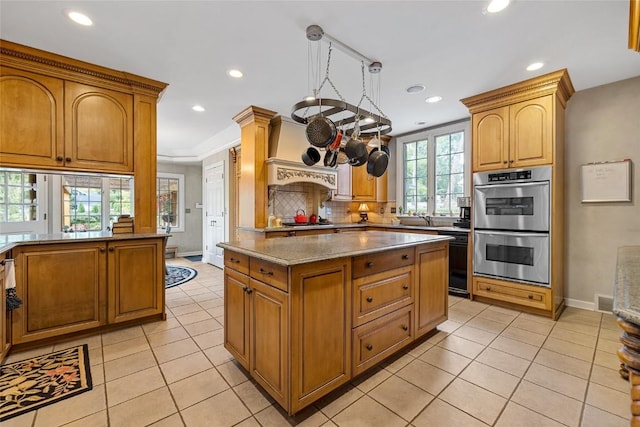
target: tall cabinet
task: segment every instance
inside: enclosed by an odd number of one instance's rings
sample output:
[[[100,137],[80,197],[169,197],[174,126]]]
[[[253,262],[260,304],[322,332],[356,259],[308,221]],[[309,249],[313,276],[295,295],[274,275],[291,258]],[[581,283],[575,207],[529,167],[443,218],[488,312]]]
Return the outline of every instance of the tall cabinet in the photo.
[[[468,107],[472,117],[472,172],[493,171],[547,165],[552,166],[551,203],[551,270],[550,274],[551,284],[549,288],[476,276],[472,276],[472,298],[484,301],[501,304],[557,318],[564,305],[563,289],[564,285],[563,255],[564,249],[564,122],[566,105],[574,90],[567,69],[561,70],[460,100]]]

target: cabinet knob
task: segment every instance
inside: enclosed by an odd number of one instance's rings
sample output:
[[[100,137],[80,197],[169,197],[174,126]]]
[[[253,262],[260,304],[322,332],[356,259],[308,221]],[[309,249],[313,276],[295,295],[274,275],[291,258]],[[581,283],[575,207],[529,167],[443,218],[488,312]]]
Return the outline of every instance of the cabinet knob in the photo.
[[[373,300],[374,299],[370,296],[369,295],[366,299],[367,302],[371,303]]]
[[[109,251],[112,252],[114,252],[115,248],[114,250],[114,247],[109,247]]]
[[[270,276],[272,276],[274,272],[265,270],[262,268],[260,268],[259,271],[262,274],[266,274]]]
[[[58,161],[62,161],[65,159],[61,156],[57,156],[56,159]]]
[[[504,160],[503,163],[506,164],[509,162],[506,160]]]
[[[66,157],[65,160],[67,162],[71,162],[72,158],[71,160],[71,157]]]
[[[367,350],[371,351],[373,348],[372,344],[367,344],[366,347]]]
[[[533,295],[529,294],[528,297],[528,299],[532,300],[533,299]]]
[[[244,288],[243,286],[243,291],[247,293],[247,294],[251,294],[253,291],[252,289],[246,286]]]
[[[104,253],[106,251],[104,247],[101,247],[100,250],[101,253]]]
[[[408,329],[408,326],[406,325],[402,325],[402,329],[405,331],[409,330]]]
[[[373,262],[367,262],[366,265],[367,268],[369,268],[373,267]]]
[[[406,284],[405,284],[401,287],[405,290],[408,290],[409,288],[410,287]]]
[[[409,259],[409,255],[407,254],[403,254],[402,257],[403,260],[407,260]]]
[[[486,291],[491,291],[491,287],[489,286],[487,286],[486,289]]]
[[[235,263],[240,263],[240,260],[238,259],[236,259],[232,257],[230,258],[230,262]]]

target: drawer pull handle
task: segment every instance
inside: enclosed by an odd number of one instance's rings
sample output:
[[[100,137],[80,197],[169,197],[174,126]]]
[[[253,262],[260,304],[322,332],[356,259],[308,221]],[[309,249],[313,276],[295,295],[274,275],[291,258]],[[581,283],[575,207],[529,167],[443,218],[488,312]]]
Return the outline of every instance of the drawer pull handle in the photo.
[[[533,299],[533,295],[529,294],[528,297],[531,301]]]
[[[408,290],[409,288],[410,287],[406,284],[405,284],[401,287],[405,290]]]
[[[406,325],[402,325],[402,329],[405,331],[409,330],[408,329],[408,326]]]
[[[371,303],[373,300],[374,299],[370,296],[369,295],[366,299],[367,302]]]
[[[409,255],[405,254],[403,254],[402,257],[403,260],[407,260],[409,259]]]
[[[290,236],[295,236],[296,234],[296,232],[295,231],[291,231],[287,234]]]
[[[261,268],[259,270],[260,273],[269,275],[270,276],[274,275],[272,271],[263,270],[265,269]]]
[[[373,267],[373,262],[367,262],[366,265],[367,268],[369,268]]]
[[[367,350],[371,351],[373,348],[372,344],[367,344],[366,347]]]
[[[240,260],[232,257],[230,258],[230,262],[235,263],[240,263]]]

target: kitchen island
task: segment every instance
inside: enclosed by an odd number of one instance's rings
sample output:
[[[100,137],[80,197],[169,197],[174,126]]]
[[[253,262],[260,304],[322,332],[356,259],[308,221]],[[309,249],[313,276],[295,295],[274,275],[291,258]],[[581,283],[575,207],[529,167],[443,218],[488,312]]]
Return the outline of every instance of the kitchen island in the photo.
[[[245,240],[218,244],[224,249],[225,274],[224,279],[224,319],[225,347],[262,387],[290,414],[294,414],[431,331],[447,319],[448,269],[448,241],[452,238],[445,236],[367,231],[276,239]]]
[[[22,305],[1,318],[0,328],[4,331],[0,357],[7,353],[10,346],[17,348],[34,346],[68,337],[129,325],[148,320],[165,318],[164,267],[164,247],[168,235],[155,233],[115,234],[108,232],[84,232],[80,233],[26,234],[0,235],[0,256],[5,263],[12,262],[15,268],[16,294],[22,301]]]

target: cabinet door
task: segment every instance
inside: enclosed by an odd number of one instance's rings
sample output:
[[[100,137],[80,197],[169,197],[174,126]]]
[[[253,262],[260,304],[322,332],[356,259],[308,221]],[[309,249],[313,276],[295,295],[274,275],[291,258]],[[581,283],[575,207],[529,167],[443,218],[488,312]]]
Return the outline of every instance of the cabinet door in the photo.
[[[352,178],[351,171],[352,167],[348,164],[340,164],[337,169],[337,188],[333,194],[333,200],[339,200],[352,201]]]
[[[6,311],[6,297],[4,277],[5,275],[4,269],[5,270],[4,264],[0,264],[0,362],[1,364],[8,349],[9,343],[7,331],[7,323],[8,317]],[[4,253],[0,255],[0,261],[4,261],[6,257]]]
[[[416,276],[417,282],[416,291],[416,338],[429,332],[447,319],[448,301],[448,242],[443,244],[418,247],[416,253],[418,270]]]
[[[472,143],[473,171],[504,169],[508,167],[509,151],[509,145],[508,141],[509,133],[509,107],[503,107],[474,114],[472,120]]]
[[[50,245],[37,245],[14,248],[16,276],[16,292],[23,302],[22,306],[12,311],[12,342],[16,344],[62,335],[68,333],[89,329],[106,324],[106,307],[107,303],[105,242]]]
[[[297,266],[292,269],[290,293],[291,327],[291,398],[289,413],[294,413],[350,380],[351,376],[351,267],[350,259],[342,258]]]
[[[63,80],[0,66],[0,150],[1,154],[0,163],[4,166],[14,166],[55,168],[63,166]]]
[[[65,82],[65,162],[67,168],[93,171],[116,172],[133,172],[133,99],[132,95],[71,82]]]
[[[245,293],[249,286],[249,277],[229,268],[225,268],[224,273],[224,346],[236,359],[245,369],[249,370],[249,294]]]
[[[356,167],[350,166],[352,170],[351,172],[352,182],[352,200],[357,201],[374,201],[377,199],[376,188],[376,179],[368,174],[367,171],[366,165]]]
[[[553,94],[543,97],[514,104],[510,106],[510,167],[526,167],[540,165],[553,164]]]
[[[286,293],[254,279],[250,279],[250,286],[251,291],[250,298],[250,335],[251,345],[250,370],[252,377],[281,405],[287,409],[289,395],[288,378],[289,374],[288,363],[289,352],[288,348],[288,305]]]
[[[145,239],[109,242],[108,246],[109,314],[109,323],[116,323],[164,313],[164,263],[163,240],[159,239]]]

